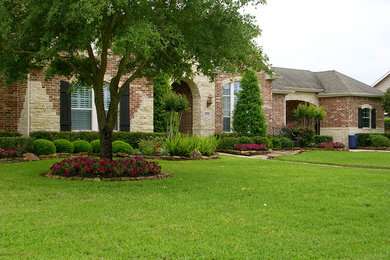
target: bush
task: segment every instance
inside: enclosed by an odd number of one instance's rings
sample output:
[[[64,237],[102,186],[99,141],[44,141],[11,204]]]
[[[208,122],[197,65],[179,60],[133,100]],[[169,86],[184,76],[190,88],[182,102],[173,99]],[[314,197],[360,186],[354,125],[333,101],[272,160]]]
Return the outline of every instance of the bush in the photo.
[[[257,151],[261,150],[263,151],[267,150],[267,146],[263,144],[237,144],[233,147],[238,150],[243,151],[253,150]]]
[[[82,140],[90,142],[97,139],[101,140],[100,139],[99,132],[84,131],[76,132],[71,132],[63,131],[59,132],[51,131],[37,131],[31,133],[29,137],[36,139],[44,139],[52,141],[59,139],[65,139],[73,142],[75,141]],[[164,133],[149,133],[127,132],[113,132],[113,142],[118,140],[123,141],[129,144],[134,148],[138,148],[138,144],[141,140],[153,138],[158,137],[164,137],[167,135]]]
[[[34,152],[33,141],[31,138],[25,137],[0,137],[0,146],[2,149],[11,150],[18,150],[24,153],[30,152]]]
[[[53,142],[56,147],[57,154],[58,153],[73,153],[74,149],[74,147],[73,143],[67,140],[63,139],[58,139]]]
[[[389,131],[390,129],[390,118],[384,118],[384,126],[386,131]]]
[[[121,141],[117,140],[119,141],[114,141],[112,144],[112,150],[113,154],[117,153],[121,153],[132,154],[133,152],[133,150],[131,146],[127,143],[123,141]]]
[[[266,147],[271,149],[273,148],[273,144],[271,140],[269,138],[260,136],[256,136],[252,138],[252,142],[250,143],[254,143],[260,145],[266,145]]]
[[[4,149],[0,148],[0,159],[6,158],[10,158],[19,157],[22,155],[21,151],[17,150]]]
[[[346,146],[343,143],[339,142],[329,142],[325,143],[319,143],[318,146],[320,148],[325,148],[325,146],[333,146],[335,148],[343,148]]]
[[[314,138],[315,134],[314,130],[309,128],[301,128],[289,125],[288,125],[281,130],[281,136],[286,137],[295,142],[298,142],[299,147],[306,147],[310,144],[314,142]]]
[[[382,135],[371,135],[370,137],[371,141],[371,145],[375,147],[390,147],[390,140],[386,137]]]
[[[314,142],[315,144],[324,143],[333,142],[333,138],[332,136],[320,135],[315,135],[314,138]]]
[[[93,152],[92,146],[89,142],[82,140],[78,140],[80,141],[75,141],[73,142],[74,148],[74,153],[86,152],[91,153]]]
[[[227,138],[220,139],[219,143],[220,144],[216,147],[220,150],[234,149],[234,145],[236,144],[240,144],[240,138],[236,137],[225,137]]]
[[[219,141],[216,137],[210,136],[208,137],[199,137],[198,140],[199,143],[197,148],[201,154],[205,156],[209,156],[213,154],[216,150],[219,143]]]
[[[117,160],[99,159],[79,158],[67,159],[52,165],[50,169],[52,174],[69,177],[70,176],[95,177],[126,177],[149,176],[159,174],[161,173],[161,167],[155,162],[149,162],[139,157]]]
[[[182,156],[189,156],[194,150],[198,148],[198,144],[197,139],[186,135],[176,134],[178,135],[174,136],[171,140],[167,139],[165,141],[163,144],[163,148],[171,155]]]
[[[271,139],[272,145],[272,147],[275,149],[280,149],[281,147],[281,140],[278,138],[273,138]]]
[[[370,134],[360,133],[359,134],[355,134],[357,137],[357,146],[362,147],[366,147],[371,146],[371,143]]]
[[[20,133],[16,132],[0,132],[0,137],[21,137],[22,135]]]
[[[242,136],[241,134],[237,133],[216,133],[214,136],[221,140],[228,137],[238,137]]]
[[[286,137],[282,137],[280,140],[281,144],[281,148],[291,148],[295,146],[294,142],[290,139]]]
[[[97,140],[92,141],[91,144],[92,148],[92,152],[95,153],[99,154],[100,152],[100,140],[97,139]]]
[[[155,139],[145,140],[141,140],[138,145],[139,146],[139,150],[141,154],[150,156],[155,154],[155,149],[158,144],[162,145],[163,141],[161,138],[153,138]]]
[[[43,139],[38,139],[33,142],[34,152],[37,155],[46,155],[55,154],[56,152],[56,146],[51,141]]]

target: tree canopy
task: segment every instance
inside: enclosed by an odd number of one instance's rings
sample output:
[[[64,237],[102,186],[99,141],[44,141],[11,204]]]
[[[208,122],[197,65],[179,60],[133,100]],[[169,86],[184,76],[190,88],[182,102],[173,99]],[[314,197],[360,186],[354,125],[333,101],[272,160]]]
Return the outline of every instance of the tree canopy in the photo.
[[[167,74],[178,80],[184,76],[190,78],[195,73],[200,72],[213,79],[216,71],[233,72],[249,67],[258,70],[267,70],[267,59],[254,39],[260,35],[260,29],[254,24],[254,17],[241,13],[242,8],[251,4],[262,4],[266,0],[141,0],[137,1],[117,0],[1,0],[0,8],[0,80],[9,84],[17,80],[25,78],[31,67],[46,67],[46,77],[61,76],[75,79],[79,82],[94,89],[99,129],[101,133],[102,147],[107,146],[102,155],[110,158],[111,148],[110,134],[116,122],[118,102],[125,90],[135,78]],[[121,57],[114,75],[109,83],[111,101],[107,117],[104,112],[103,93],[104,76],[107,72],[109,55],[117,55]]]
[[[383,97],[383,104],[384,110],[386,113],[390,113],[390,89],[388,89],[385,93],[385,95]]]

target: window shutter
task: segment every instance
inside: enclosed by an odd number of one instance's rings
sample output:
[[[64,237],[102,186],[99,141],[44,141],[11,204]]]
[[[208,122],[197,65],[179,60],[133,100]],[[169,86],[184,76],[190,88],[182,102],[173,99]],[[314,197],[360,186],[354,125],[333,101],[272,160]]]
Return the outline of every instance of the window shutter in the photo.
[[[60,131],[71,131],[71,94],[72,93],[68,92],[70,85],[68,82],[64,81],[60,81]]]
[[[376,128],[376,109],[372,109],[371,112],[371,128],[374,129]]]
[[[363,110],[362,108],[358,108],[358,128],[363,128]]]
[[[120,131],[130,132],[130,116],[129,97],[129,86],[125,91],[121,98],[120,103]]]

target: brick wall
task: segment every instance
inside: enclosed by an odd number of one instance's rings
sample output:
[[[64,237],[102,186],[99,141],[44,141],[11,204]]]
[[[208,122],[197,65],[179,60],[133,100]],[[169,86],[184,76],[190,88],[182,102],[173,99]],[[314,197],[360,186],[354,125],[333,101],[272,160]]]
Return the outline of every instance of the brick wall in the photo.
[[[16,83],[9,87],[0,86],[0,131],[14,132],[18,132],[18,122],[21,115],[21,112],[23,108],[23,104],[25,100],[25,96],[27,87],[27,83],[20,84]]]
[[[326,118],[321,123],[321,127],[358,127],[358,110],[359,106],[366,104],[370,105],[376,109],[377,128],[384,128],[384,123],[383,119],[384,111],[382,105],[382,98],[349,97],[330,97],[328,98],[320,98],[320,106],[324,106],[327,114]]]
[[[285,125],[285,116],[286,106],[285,95],[283,94],[273,94],[272,96],[272,100],[273,108],[272,106],[273,115],[273,119],[270,126],[269,127],[269,132],[272,131],[271,135],[272,134],[278,134],[280,131]]]

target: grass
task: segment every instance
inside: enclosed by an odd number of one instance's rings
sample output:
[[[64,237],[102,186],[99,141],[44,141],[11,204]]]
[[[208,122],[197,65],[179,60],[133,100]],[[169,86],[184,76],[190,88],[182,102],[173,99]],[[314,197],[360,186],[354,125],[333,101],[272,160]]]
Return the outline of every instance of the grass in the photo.
[[[62,259],[67,258],[187,258],[225,259],[244,258],[250,259],[267,258],[367,258],[374,259],[390,257],[390,171],[349,168],[337,168],[313,165],[293,165],[283,162],[223,156],[221,160],[175,162],[167,161],[160,162],[164,171],[175,175],[176,177],[162,180],[130,182],[89,182],[57,180],[40,177],[54,161],[50,160],[26,163],[0,164],[0,258]]]
[[[386,152],[344,152],[322,151],[312,151],[308,152],[305,152],[298,155],[287,155],[279,156],[275,159],[282,160],[300,162],[305,162],[326,164],[337,165],[343,165],[361,167],[382,168],[386,168],[390,169],[390,153]]]

